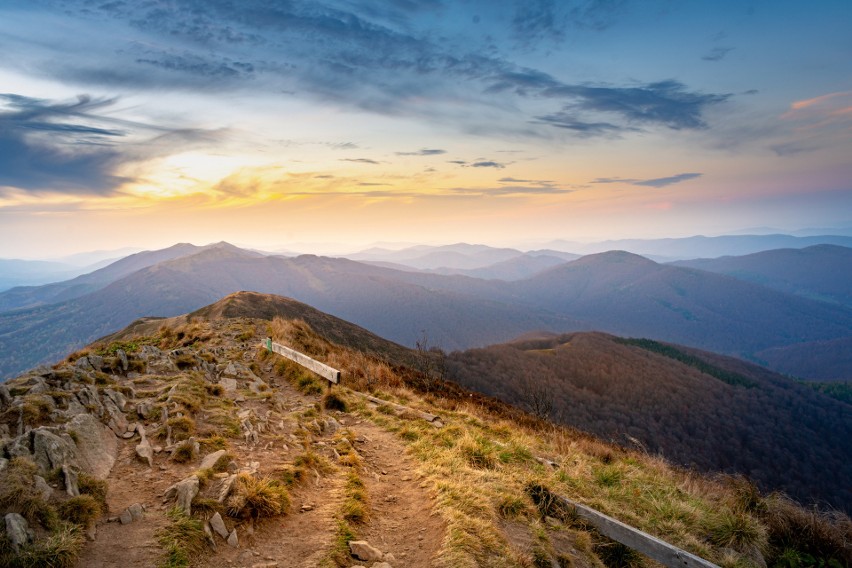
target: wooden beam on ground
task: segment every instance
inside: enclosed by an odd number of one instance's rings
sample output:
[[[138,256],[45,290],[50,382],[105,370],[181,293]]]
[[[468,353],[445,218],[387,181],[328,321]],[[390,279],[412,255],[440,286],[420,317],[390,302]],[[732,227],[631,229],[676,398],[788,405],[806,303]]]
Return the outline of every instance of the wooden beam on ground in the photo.
[[[270,351],[277,353],[314,372],[332,383],[337,384],[340,380],[340,371],[313,359],[299,352],[287,347],[273,342],[269,338],[263,342],[263,346]]]
[[[586,506],[560,496],[558,498],[582,519],[590,523],[602,534],[624,545],[645,555],[669,568],[719,568],[717,565],[681,549]]]

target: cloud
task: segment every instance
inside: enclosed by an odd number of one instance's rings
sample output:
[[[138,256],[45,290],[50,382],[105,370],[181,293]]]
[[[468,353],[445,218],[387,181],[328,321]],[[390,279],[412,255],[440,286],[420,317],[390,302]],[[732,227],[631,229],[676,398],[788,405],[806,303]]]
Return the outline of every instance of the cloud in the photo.
[[[396,152],[396,155],[403,156],[429,156],[445,154],[447,150],[439,149],[428,149],[424,148],[417,151],[409,152]]]
[[[608,122],[584,122],[565,112],[559,112],[551,114],[536,117],[537,122],[546,124],[571,131],[581,137],[605,136],[616,135],[622,132],[629,131],[635,131],[639,129],[615,125]]]
[[[530,183],[534,184],[545,185],[551,184],[554,182],[547,180],[531,180],[519,179],[511,177],[503,177],[498,180],[499,182],[504,183]]]
[[[73,193],[107,194],[123,181],[113,173],[122,160],[122,154],[115,149],[109,139],[125,136],[119,129],[94,126],[92,113],[113,104],[114,100],[81,96],[75,101],[58,103],[11,94],[2,94],[0,100],[6,107],[0,111],[0,185],[29,191],[52,190]]]
[[[448,160],[448,163],[451,163],[459,165],[466,165],[467,163],[466,161],[462,160]]]
[[[506,186],[483,188],[452,188],[448,191],[461,195],[478,196],[514,196],[533,195],[556,195],[572,193],[575,189],[551,186],[504,185]]]
[[[71,81],[153,90],[195,88],[283,92],[390,116],[418,116],[449,123],[470,132],[487,131],[493,135],[494,124],[475,109],[508,108],[502,134],[539,137],[548,126],[580,138],[637,132],[637,126],[706,129],[705,110],[727,100],[731,95],[695,92],[676,80],[620,86],[569,83],[534,68],[520,66],[499,51],[499,38],[507,33],[533,46],[543,41],[561,41],[567,27],[603,30],[623,13],[626,3],[620,0],[581,0],[571,3],[554,0],[523,0],[495,8],[501,15],[481,35],[470,39],[471,29],[445,28],[438,37],[423,17],[427,15],[470,16],[487,5],[461,5],[433,0],[397,0],[380,4],[363,0],[326,0],[307,3],[258,0],[185,0],[174,2],[55,3],[56,14],[75,19],[73,28],[95,33],[105,25],[125,32],[133,41],[103,36],[96,55],[74,58],[50,57],[30,62],[52,76]],[[79,40],[57,28],[43,43],[57,55]],[[555,100],[554,112],[526,112],[517,97]],[[460,119],[459,106],[466,108]]]
[[[123,184],[131,180],[116,173],[124,164],[142,161],[169,153],[176,147],[184,148],[220,139],[221,132],[161,127],[112,118],[102,113],[118,101],[114,98],[96,98],[81,94],[76,100],[59,102],[11,94],[0,94],[0,176],[0,186],[13,187],[24,191],[106,195],[114,193]]]
[[[731,47],[715,47],[706,54],[700,58],[705,61],[716,62],[720,61],[726,57],[728,53],[729,53],[735,49]]]
[[[603,184],[623,183],[638,186],[660,188],[700,177],[704,174],[700,173],[682,173],[666,177],[647,179],[621,178],[614,177],[608,178],[597,178],[590,183]]]
[[[597,87],[565,85],[549,87],[542,93],[547,96],[575,99],[563,109],[564,112],[579,110],[616,114],[631,124],[644,124],[665,126],[672,129],[702,129],[708,127],[703,118],[703,113],[708,107],[722,103],[731,97],[727,94],[705,94],[687,91],[685,85],[675,80],[668,80],[632,87]]]
[[[341,161],[346,161],[350,162],[368,164],[374,165],[378,165],[381,163],[373,159],[363,158],[342,158]]]
[[[702,173],[683,173],[661,178],[643,180],[634,182],[634,185],[661,188],[670,185],[697,178],[702,176]]]
[[[496,168],[500,169],[505,168],[505,164],[493,161],[477,161],[469,164],[470,167],[483,168]]]

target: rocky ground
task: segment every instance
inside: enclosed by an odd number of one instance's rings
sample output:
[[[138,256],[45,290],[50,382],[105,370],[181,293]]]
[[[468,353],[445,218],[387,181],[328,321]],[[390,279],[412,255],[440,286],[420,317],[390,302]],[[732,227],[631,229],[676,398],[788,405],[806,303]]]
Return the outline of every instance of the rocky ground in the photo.
[[[399,439],[368,421],[345,411],[323,409],[323,391],[311,383],[306,395],[276,373],[271,356],[258,363],[258,341],[246,341],[250,325],[221,320],[195,331],[204,335],[204,346],[162,349],[157,345],[115,345],[73,357],[69,362],[52,369],[42,368],[0,387],[4,419],[1,431],[5,458],[0,461],[0,470],[26,459],[34,462],[46,485],[45,502],[58,504],[81,492],[74,482],[79,473],[107,481],[107,511],[83,526],[88,537],[75,564],[79,567],[150,566],[169,561],[161,536],[172,524],[168,513],[176,506],[202,523],[209,544],[188,559],[194,566],[316,566],[320,565],[429,566],[446,530],[440,518],[433,514],[433,498]],[[234,511],[232,502],[239,491],[239,477],[244,475],[274,483],[290,498],[280,514],[268,515]],[[347,502],[347,481],[353,474],[362,482],[365,508],[353,523],[367,550],[340,550],[341,509]],[[11,544],[23,550],[50,536],[37,522],[24,522],[28,535]]]

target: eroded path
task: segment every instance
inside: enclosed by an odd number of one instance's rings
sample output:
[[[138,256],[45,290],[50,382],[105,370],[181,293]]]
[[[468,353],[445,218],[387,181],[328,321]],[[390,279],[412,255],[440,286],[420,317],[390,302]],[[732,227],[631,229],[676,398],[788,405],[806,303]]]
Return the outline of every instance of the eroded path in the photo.
[[[237,524],[226,518],[227,529],[236,526],[240,545],[234,548],[215,535],[216,548],[191,562],[193,566],[208,567],[228,566],[311,567],[330,564],[330,552],[337,542],[348,467],[337,464],[333,444],[346,429],[362,462],[357,471],[368,493],[369,514],[366,522],[352,526],[358,538],[393,556],[387,557],[393,567],[428,567],[440,548],[445,530],[442,520],[433,513],[433,499],[428,488],[416,471],[416,465],[396,436],[360,416],[338,411],[317,411],[319,395],[303,395],[285,381],[275,378],[268,367],[261,376],[270,386],[271,397],[245,397],[232,412],[253,411],[253,416],[265,416],[267,427],[253,440],[230,438],[228,450],[240,467],[256,464],[259,476],[279,477],[306,451],[325,457],[332,466],[322,471],[309,468],[306,477],[290,489],[291,504],[288,515]],[[192,475],[198,468],[202,456],[185,465],[173,462],[165,451],[155,455],[152,469],[134,456],[139,438],[120,442],[119,456],[108,479],[110,512],[98,522],[96,540],[87,544],[77,565],[81,568],[114,566],[137,567],[158,566],[165,556],[155,534],[169,523],[166,514],[173,503],[163,503],[162,495],[169,486]],[[142,520],[123,525],[114,518],[133,503],[140,503],[147,509]],[[342,565],[372,564],[352,559]],[[195,418],[203,425],[204,409]]]

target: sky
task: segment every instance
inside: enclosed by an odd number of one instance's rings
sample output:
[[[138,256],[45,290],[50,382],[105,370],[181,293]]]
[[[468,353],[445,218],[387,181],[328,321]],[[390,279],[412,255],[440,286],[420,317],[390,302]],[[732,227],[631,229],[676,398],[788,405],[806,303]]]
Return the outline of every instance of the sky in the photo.
[[[3,0],[0,4],[0,258],[51,258],[88,250],[226,241],[271,250],[358,248],[377,243],[479,243],[517,246],[557,239],[586,240],[714,235],[765,227],[786,231],[852,226],[852,3],[847,0],[786,1],[576,0],[321,0]]]

